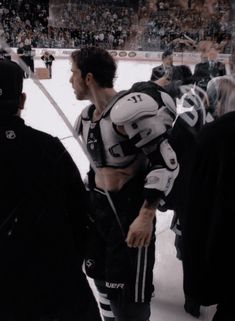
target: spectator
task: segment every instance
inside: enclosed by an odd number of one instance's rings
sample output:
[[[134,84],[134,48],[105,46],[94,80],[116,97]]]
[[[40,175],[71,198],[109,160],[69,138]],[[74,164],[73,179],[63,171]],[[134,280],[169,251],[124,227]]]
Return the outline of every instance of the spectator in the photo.
[[[202,10],[198,4],[193,4],[191,10],[174,2],[161,3],[162,10],[156,9],[145,1],[139,3],[139,11],[137,5],[138,1],[118,2],[113,2],[105,0],[99,1],[77,1],[72,3],[64,1],[57,2],[55,6],[51,0],[49,9],[48,1],[36,1],[28,0],[26,4],[7,0],[2,4],[0,17],[6,39],[10,46],[17,47],[21,41],[30,40],[33,47],[75,47],[77,41],[81,44],[94,44],[92,32],[96,38],[101,33],[105,36],[99,45],[109,49],[130,49],[156,50],[163,49],[173,46],[174,50],[194,50],[194,43],[209,37],[220,45],[221,50],[229,50],[229,38],[226,47],[222,40],[231,34],[228,18],[229,4],[225,2],[217,7],[208,14],[208,9]],[[111,45],[108,41],[110,33],[116,38]],[[146,25],[146,29],[141,32],[136,36],[137,29],[141,29]],[[150,21],[146,24],[146,17],[150,17]]]
[[[2,184],[0,208],[0,254],[1,258],[0,273],[0,319],[6,321],[50,321],[54,320],[63,321],[101,321],[97,305],[82,269],[88,208],[86,201],[86,193],[77,168],[60,141],[56,138],[27,126],[20,117],[20,113],[24,106],[26,95],[22,93],[23,79],[23,73],[20,67],[14,62],[1,59],[0,64],[0,174]]]

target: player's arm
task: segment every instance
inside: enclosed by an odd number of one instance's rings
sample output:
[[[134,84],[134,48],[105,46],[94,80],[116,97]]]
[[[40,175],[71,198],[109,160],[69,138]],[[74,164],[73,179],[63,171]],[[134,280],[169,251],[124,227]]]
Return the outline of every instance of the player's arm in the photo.
[[[167,130],[172,127],[175,115],[175,104],[171,97],[162,91],[161,96],[164,105],[160,107],[156,101],[151,97],[143,93],[132,93],[125,96],[118,101],[112,109],[110,116],[115,125],[123,127],[130,140],[132,140],[135,146],[140,149],[150,161],[150,165],[144,188],[145,200],[137,217],[131,225],[126,240],[129,246],[141,246],[148,245],[152,234],[153,222],[156,209],[161,199],[165,197],[170,191],[173,185],[174,180],[178,173],[178,165],[175,153],[169,144],[167,138]]]

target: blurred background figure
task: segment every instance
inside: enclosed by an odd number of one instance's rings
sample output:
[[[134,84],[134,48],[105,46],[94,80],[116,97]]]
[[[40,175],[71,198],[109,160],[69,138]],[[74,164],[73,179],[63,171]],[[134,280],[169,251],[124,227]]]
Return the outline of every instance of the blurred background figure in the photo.
[[[45,51],[43,55],[42,54],[41,58],[44,62],[46,67],[48,70],[49,74],[49,78],[53,77],[52,76],[52,64],[55,59],[54,56],[47,51]]]
[[[231,89],[232,84],[235,83],[235,55],[230,55],[229,60],[229,64],[230,74],[228,75],[212,78],[214,79],[210,80],[207,86],[207,92],[209,103],[209,107],[210,111],[214,118],[220,117],[223,113],[226,113],[226,110],[231,110],[233,103],[235,104],[234,97],[234,93]]]
[[[163,87],[171,96],[173,99],[180,98],[182,94],[180,90],[180,86],[192,83],[192,73],[189,67],[185,65],[181,65],[175,66],[173,63],[173,54],[172,50],[168,49],[162,53],[162,64],[152,69],[151,81],[155,81],[158,85]]]
[[[0,60],[6,59],[11,60],[11,56],[7,51],[0,47]]]
[[[27,39],[26,38],[25,42],[21,42],[17,50],[17,53],[18,55],[23,61],[31,72],[34,72],[34,51],[33,51],[29,40]],[[28,78],[29,76],[29,72],[25,72],[24,77],[24,78]]]
[[[173,66],[173,54],[172,50],[168,49],[162,53],[162,64],[158,66],[153,68],[152,71],[151,80],[153,81],[158,79],[165,75],[169,80],[172,80],[173,76],[173,68],[176,66]]]
[[[207,85],[210,80],[215,77],[226,75],[226,71],[225,64],[219,61],[218,60],[218,52],[216,48],[212,47],[208,50],[207,56],[208,60],[199,63],[195,65],[195,68],[193,76],[195,84],[201,88],[206,91]]]

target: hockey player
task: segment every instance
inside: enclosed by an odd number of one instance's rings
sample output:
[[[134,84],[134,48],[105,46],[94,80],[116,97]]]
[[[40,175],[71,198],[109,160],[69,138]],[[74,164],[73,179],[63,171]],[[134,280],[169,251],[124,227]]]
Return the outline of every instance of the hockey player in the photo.
[[[171,226],[172,230],[176,233],[175,238],[176,255],[178,259],[182,260],[184,259],[183,246],[183,239],[182,235],[184,231],[184,223],[186,214],[185,211],[185,205],[186,201],[185,192],[189,184],[192,170],[192,164],[196,147],[198,133],[204,125],[206,121],[206,95],[200,88],[195,86],[188,90],[181,98],[180,112],[169,135],[169,142],[176,152],[178,161],[180,165],[180,171],[175,181],[174,186],[167,198],[167,208],[174,209],[174,214]],[[184,307],[185,311],[189,313],[195,317],[199,317],[200,313],[200,304],[188,295],[185,295],[185,300]]]
[[[91,105],[84,109],[76,124],[76,130],[82,138],[91,162],[92,168],[88,174],[88,186],[93,213],[91,219],[89,242],[85,267],[88,275],[94,279],[100,295],[102,313],[105,320],[128,321],[148,321],[150,316],[150,303],[153,291],[153,270],[155,250],[155,212],[159,203],[170,191],[178,172],[178,165],[175,153],[169,144],[167,138],[167,134],[175,118],[175,104],[171,97],[153,83],[154,89],[154,98],[148,94],[138,91],[138,86],[133,88],[129,91],[117,93],[113,87],[113,82],[116,71],[116,65],[111,55],[103,49],[94,47],[88,47],[73,52],[71,56],[72,62],[72,75],[70,81],[78,100],[91,100]]]
[[[176,153],[180,168],[179,174],[176,179],[173,187],[167,197],[161,205],[161,210],[165,211],[168,209],[174,210],[174,215],[172,221],[171,228],[175,233],[175,239],[176,255],[178,259],[183,260],[183,251],[182,230],[184,223],[185,193],[185,189],[188,185],[191,172],[191,166],[196,143],[197,134],[205,123],[209,118],[206,110],[207,102],[207,97],[205,92],[200,88],[195,85],[181,85],[177,87],[178,95],[181,99],[177,100],[178,114],[173,127],[168,133],[168,141]],[[188,296],[185,296],[185,303],[184,305],[185,311],[189,313],[195,317],[199,317],[200,313],[200,304],[192,298]],[[170,84],[165,75],[157,79],[153,79],[154,83],[160,86],[174,97],[166,84]],[[141,88],[145,91],[142,83]],[[153,95],[150,91],[149,95]],[[147,86],[154,86],[150,84]]]
[[[52,76],[52,64],[55,59],[54,56],[47,51],[45,51],[45,52],[41,57],[42,60],[44,61],[45,65],[49,72],[49,78],[53,77]]]

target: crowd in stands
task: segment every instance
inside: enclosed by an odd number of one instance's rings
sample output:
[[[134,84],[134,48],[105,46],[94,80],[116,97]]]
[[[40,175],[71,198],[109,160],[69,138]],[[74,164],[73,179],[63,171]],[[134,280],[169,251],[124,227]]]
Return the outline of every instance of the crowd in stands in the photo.
[[[209,15],[200,4],[200,0],[194,1],[171,0],[167,1],[136,0],[132,1],[114,0],[60,1],[54,0],[48,1],[20,0],[16,1],[8,0],[2,0],[0,4],[0,33],[11,47],[18,47],[21,42],[30,42],[32,47],[45,48],[76,48],[85,44],[98,45],[108,49],[145,50],[164,50],[169,47],[175,51],[190,51],[195,50],[199,41],[206,40],[211,40],[218,43],[221,53],[230,53],[231,24],[229,24],[229,12],[228,1],[222,0],[217,1],[217,5],[213,13]]]
[[[1,28],[0,33],[4,35],[4,37],[8,44],[12,47],[18,47],[21,42],[25,43],[25,41],[31,43],[33,47],[37,47],[39,44],[43,44],[44,39],[48,33],[48,1],[37,1],[37,2],[30,0],[20,0],[16,1],[6,0],[1,2],[0,9],[0,16]]]
[[[122,49],[124,48],[126,42],[131,36],[134,19],[138,19],[136,13],[132,7],[118,6],[108,2],[104,4],[104,1],[78,1],[74,4],[68,3],[61,3],[50,6],[49,31],[50,39],[52,38],[56,46],[67,47],[78,47],[85,44],[98,45],[105,48]],[[57,36],[59,30],[59,40]]]
[[[198,42],[208,40],[218,43],[221,52],[226,53],[230,52],[231,25],[229,22],[229,6],[228,1],[218,1],[217,4],[212,13],[209,13],[207,8],[203,7],[203,2],[199,0],[195,1],[174,1],[172,0],[165,2],[158,0],[156,7],[150,14],[147,25],[142,35],[142,45],[145,50],[163,50],[169,47],[175,51],[191,51],[195,49]],[[185,3],[187,4],[185,6],[181,5]]]

